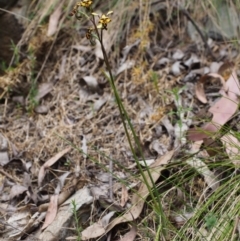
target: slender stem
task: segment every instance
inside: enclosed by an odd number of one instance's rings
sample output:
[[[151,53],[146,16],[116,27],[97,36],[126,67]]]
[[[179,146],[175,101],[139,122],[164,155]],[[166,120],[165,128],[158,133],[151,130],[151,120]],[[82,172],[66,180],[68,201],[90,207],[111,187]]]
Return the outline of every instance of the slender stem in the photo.
[[[94,15],[91,21],[92,21],[96,34],[100,42],[104,60],[108,72],[110,77],[110,83],[114,92],[114,93],[120,113],[121,118],[128,141],[131,151],[132,152],[138,168],[143,179],[143,180],[147,187],[150,195],[154,204],[157,215],[159,215],[160,226],[164,234],[164,232],[165,232],[163,228],[164,226],[165,220],[163,216],[163,210],[161,204],[160,196],[158,192],[150,171],[149,168],[145,168],[152,184],[153,190],[152,192],[152,189],[148,182],[147,178],[140,164],[139,158],[137,157],[136,152],[134,149],[128,129],[125,121],[125,117],[127,121],[132,133],[141,157],[144,162],[146,167],[147,167],[146,161],[144,157],[140,143],[138,138],[135,133],[134,129],[126,111],[123,105],[116,88],[114,81],[114,78],[111,69],[107,54],[103,43],[103,30],[102,28],[99,34],[99,29],[98,29],[94,20]]]
[[[103,30],[101,28],[101,30],[100,43],[102,43],[103,35]]]
[[[145,162],[145,159],[140,145],[139,140],[135,134],[133,127],[130,120],[129,120],[125,109],[121,102],[120,98],[116,90],[115,84],[110,65],[105,49],[104,45],[103,45],[102,41],[100,42],[104,58],[105,63],[110,76],[111,83],[114,88],[113,87],[115,97],[116,97],[120,112],[121,119],[124,126],[125,132],[127,136],[128,141],[135,160],[137,160],[137,165],[140,171],[144,181],[147,186],[149,190],[150,196],[152,193],[151,188],[148,184],[147,179],[144,173],[140,164],[137,156],[133,146],[131,140],[125,121],[125,118],[123,117],[126,117],[128,121],[128,123],[131,129],[138,148],[140,152],[140,154],[144,162]],[[152,178],[152,176],[149,169],[147,168],[148,175],[154,187],[154,183],[155,184]],[[155,203],[156,207],[162,205],[157,205],[157,204],[155,199],[153,195],[152,197]],[[158,195],[157,195],[158,197],[160,196]]]

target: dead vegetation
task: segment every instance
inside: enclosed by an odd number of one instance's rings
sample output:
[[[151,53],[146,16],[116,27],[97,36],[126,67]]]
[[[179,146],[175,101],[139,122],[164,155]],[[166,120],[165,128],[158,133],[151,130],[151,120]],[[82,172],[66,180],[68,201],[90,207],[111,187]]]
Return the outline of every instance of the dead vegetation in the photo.
[[[76,1],[47,0],[49,1],[32,1],[25,16],[29,21],[19,23],[26,29],[7,62],[12,67],[6,68],[0,78],[0,126],[1,238],[11,240],[194,240],[237,240],[239,236],[239,197],[238,170],[239,162],[238,109],[239,94],[238,71],[239,50],[223,33],[223,42],[208,35],[201,39],[181,7],[170,1],[116,1],[94,2],[94,6],[101,14],[113,9],[112,21],[104,35],[104,41],[120,96],[139,139],[146,162],[140,163],[145,169],[149,168],[152,177],[147,176],[147,183],[142,180],[133,155],[130,150],[114,95],[107,78],[100,45],[92,46],[85,37],[89,23],[84,18],[79,21],[68,17]],[[149,188],[154,188],[156,182],[163,213],[156,212]],[[201,19],[206,16],[197,16],[186,0],[186,9],[203,31]],[[211,50],[212,56],[206,49],[206,43]],[[204,5],[205,10],[211,11]],[[163,218],[159,220],[160,213]]]

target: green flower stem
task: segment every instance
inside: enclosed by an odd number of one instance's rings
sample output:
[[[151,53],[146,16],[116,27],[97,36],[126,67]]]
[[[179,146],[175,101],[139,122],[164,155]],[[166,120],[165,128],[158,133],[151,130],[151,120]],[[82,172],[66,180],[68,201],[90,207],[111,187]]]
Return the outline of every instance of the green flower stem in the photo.
[[[139,170],[144,182],[146,185],[148,189],[150,195],[154,203],[155,209],[159,215],[159,219],[161,226],[161,230],[164,225],[163,225],[165,222],[163,210],[161,204],[160,196],[157,190],[155,183],[152,178],[151,172],[150,172],[149,168],[146,168],[149,177],[153,187],[153,191],[148,182],[144,172],[140,164],[139,159],[137,156],[131,141],[130,135],[125,122],[125,118],[126,118],[129,126],[133,135],[135,141],[139,150],[141,157],[142,158],[144,162],[146,167],[147,167],[146,163],[140,144],[139,140],[136,135],[132,124],[130,120],[122,102],[120,98],[114,82],[114,78],[111,69],[109,61],[106,52],[103,42],[103,29],[100,30],[100,34],[95,22],[94,15],[92,20],[95,30],[95,31],[100,42],[103,55],[105,64],[106,64],[107,70],[109,72],[110,78],[108,78],[114,93],[120,113],[121,118],[124,128],[130,147]]]

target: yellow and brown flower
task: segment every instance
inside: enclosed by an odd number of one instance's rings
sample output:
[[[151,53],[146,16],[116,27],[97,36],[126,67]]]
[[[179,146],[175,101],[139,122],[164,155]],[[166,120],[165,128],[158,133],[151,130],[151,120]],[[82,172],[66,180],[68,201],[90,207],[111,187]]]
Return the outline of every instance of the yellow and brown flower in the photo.
[[[108,22],[109,24],[111,21],[111,19],[107,16],[113,13],[113,11],[109,11],[106,15],[104,14],[100,17],[99,24],[98,22],[97,28],[102,29],[108,30],[107,29]]]
[[[87,8],[90,8],[91,4],[92,6],[93,1],[89,0],[84,0],[80,2],[79,1],[80,6]]]

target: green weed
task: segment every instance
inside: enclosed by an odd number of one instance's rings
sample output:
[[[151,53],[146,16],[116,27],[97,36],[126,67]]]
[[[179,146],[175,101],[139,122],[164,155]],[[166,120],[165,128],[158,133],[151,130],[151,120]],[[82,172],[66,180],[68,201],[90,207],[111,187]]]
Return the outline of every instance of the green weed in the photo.
[[[75,201],[76,200],[72,200],[72,212],[74,216],[75,225],[77,236],[77,241],[81,241],[81,236],[82,228],[79,223],[79,220],[77,212],[77,205]]]

